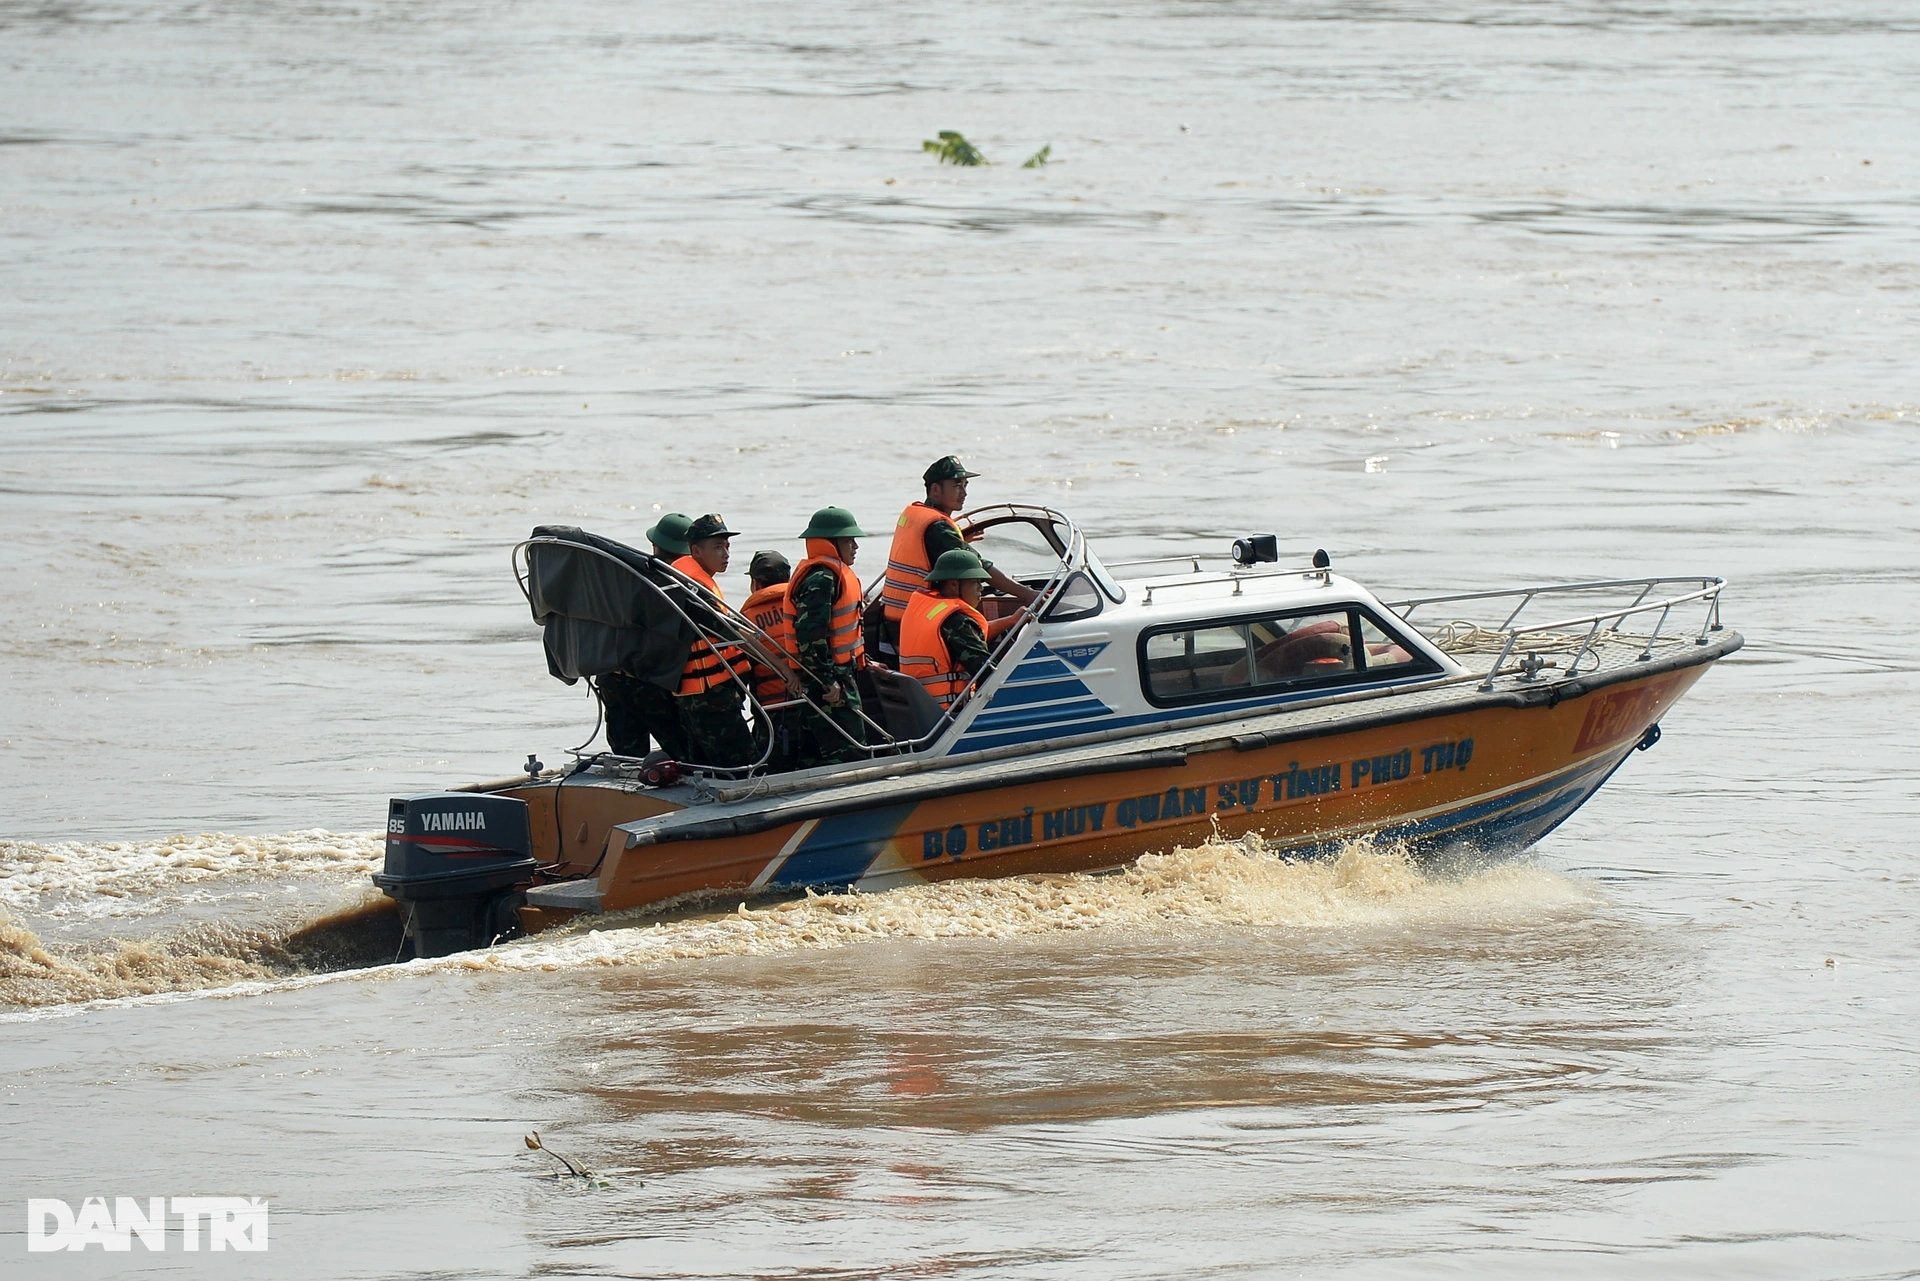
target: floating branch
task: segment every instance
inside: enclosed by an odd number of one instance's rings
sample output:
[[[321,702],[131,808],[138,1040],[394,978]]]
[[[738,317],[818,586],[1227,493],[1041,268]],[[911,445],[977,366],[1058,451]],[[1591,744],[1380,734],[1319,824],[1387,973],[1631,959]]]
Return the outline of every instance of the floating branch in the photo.
[[[1043,167],[1049,162],[1051,151],[1051,144],[1047,144],[1031,156],[1020,166],[1024,169],[1031,169]]]
[[[979,166],[991,163],[957,131],[939,131],[938,140],[923,140],[923,151],[935,154],[940,162],[963,166]]]
[[[586,1180],[593,1181],[594,1174],[575,1161],[545,1146],[536,1130],[526,1135],[524,1141],[529,1150],[544,1151],[562,1164],[570,1175]]]

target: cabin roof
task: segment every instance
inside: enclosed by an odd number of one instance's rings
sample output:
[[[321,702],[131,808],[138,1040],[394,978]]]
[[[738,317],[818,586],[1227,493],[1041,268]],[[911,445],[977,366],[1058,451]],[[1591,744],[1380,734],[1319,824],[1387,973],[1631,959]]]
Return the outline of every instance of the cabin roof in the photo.
[[[1262,566],[1248,569],[1118,577],[1126,598],[1119,606],[1108,602],[1108,610],[1136,615],[1143,626],[1151,622],[1238,617],[1265,609],[1309,608],[1324,604],[1358,601],[1370,605],[1384,617],[1391,615],[1370,591],[1355,581],[1327,571]]]

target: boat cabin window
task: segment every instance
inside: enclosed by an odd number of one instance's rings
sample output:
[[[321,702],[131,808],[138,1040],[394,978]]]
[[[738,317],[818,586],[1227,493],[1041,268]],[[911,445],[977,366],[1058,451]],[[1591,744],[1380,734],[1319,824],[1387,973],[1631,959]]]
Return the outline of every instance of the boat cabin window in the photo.
[[[1352,683],[1384,675],[1404,675],[1433,669],[1429,660],[1415,656],[1365,610],[1350,607],[1201,625],[1149,633],[1142,642],[1142,678],[1150,701],[1164,705],[1254,696],[1294,688]]]
[[[1099,614],[1103,606],[1101,596],[1086,573],[1076,572],[1069,578],[1059,595],[1047,610],[1045,620],[1051,622],[1063,622],[1089,618]]]
[[[1415,655],[1380,628],[1368,614],[1362,611],[1356,611],[1365,657],[1365,667],[1369,671],[1416,665]]]

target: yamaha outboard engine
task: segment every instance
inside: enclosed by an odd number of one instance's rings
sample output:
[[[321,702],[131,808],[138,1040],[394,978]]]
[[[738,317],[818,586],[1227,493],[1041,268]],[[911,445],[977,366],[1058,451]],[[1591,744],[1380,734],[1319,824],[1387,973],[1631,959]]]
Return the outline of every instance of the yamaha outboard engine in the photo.
[[[525,900],[515,887],[531,881],[536,865],[532,852],[527,803],[514,797],[445,791],[391,800],[383,872],[372,875],[374,883],[403,906],[407,935],[416,957],[435,957],[484,946],[518,931],[517,907]]]

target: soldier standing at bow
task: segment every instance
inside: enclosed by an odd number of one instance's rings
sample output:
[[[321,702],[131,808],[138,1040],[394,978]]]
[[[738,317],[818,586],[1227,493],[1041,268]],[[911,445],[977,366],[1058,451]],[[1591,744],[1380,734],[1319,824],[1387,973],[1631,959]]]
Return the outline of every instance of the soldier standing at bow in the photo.
[[[966,469],[956,456],[948,455],[931,464],[924,473],[925,498],[906,507],[898,519],[890,550],[881,596],[885,618],[879,629],[879,659],[896,666],[901,621],[910,595],[926,590],[929,572],[944,552],[970,549],[951,516],[965,506],[969,480],[979,475]],[[1028,606],[1038,594],[983,560],[991,588]]]

